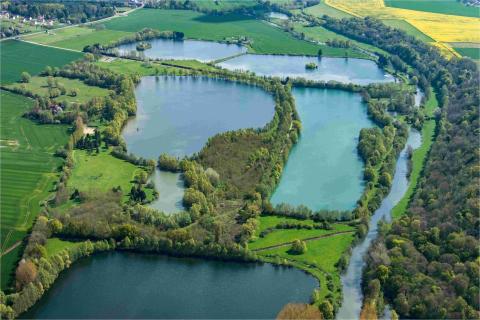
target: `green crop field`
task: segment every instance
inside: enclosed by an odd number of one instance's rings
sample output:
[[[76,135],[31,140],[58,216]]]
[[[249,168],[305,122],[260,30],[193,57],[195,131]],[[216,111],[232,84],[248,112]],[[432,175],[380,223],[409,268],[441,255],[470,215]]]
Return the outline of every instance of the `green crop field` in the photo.
[[[26,71],[33,75],[40,73],[47,66],[60,67],[72,61],[83,57],[83,54],[75,52],[57,49],[14,40],[8,40],[0,43],[0,62],[2,70],[1,69],[0,80],[1,84],[11,83],[19,80],[21,72]]]
[[[405,20],[397,19],[386,19],[382,20],[382,22],[387,25],[391,27],[399,29],[406,32],[408,34],[412,36],[416,37],[420,40],[426,42],[434,42],[434,40],[425,34],[420,31],[412,25],[406,21]]]
[[[111,30],[97,30],[85,27],[72,27],[58,30],[59,31],[52,31],[48,34],[44,33],[25,37],[26,40],[38,43],[47,44],[52,46],[82,51],[85,46],[97,43],[106,44],[119,40],[119,39],[131,34],[130,32]]]
[[[110,20],[104,24],[107,29],[130,32],[135,32],[147,27],[162,30],[172,30],[184,32],[186,38],[190,38],[221,41],[228,37],[245,36],[252,40],[251,51],[257,53],[268,54],[266,53],[281,54],[301,54],[316,55],[319,47],[314,44],[294,38],[286,32],[271,25],[264,21],[253,19],[242,15],[234,14],[223,15],[219,16],[215,15],[207,15],[197,12],[185,10],[172,10],[142,9],[132,13],[127,16]]]
[[[53,157],[53,152],[59,147],[65,144],[68,138],[67,127],[62,125],[38,125],[22,117],[23,113],[32,107],[34,101],[2,90],[0,94],[1,104],[1,147],[0,158],[1,178],[0,192],[1,196],[0,209],[2,252],[21,240],[31,226],[33,221],[40,209],[40,203],[51,193],[53,182],[57,179],[56,168],[62,163],[61,159]],[[21,246],[17,246],[15,250],[1,257],[2,270],[1,275],[3,289],[8,283],[8,279],[21,252]]]
[[[399,8],[420,11],[444,14],[453,15],[472,17],[480,17],[480,8],[472,6],[467,6],[461,3],[457,0],[385,0],[385,5],[389,7]]]
[[[480,48],[472,47],[473,48],[461,47],[454,47],[455,52],[456,51],[463,56],[471,58],[475,60],[479,60],[480,58]]]
[[[79,80],[59,77],[54,77],[58,82],[66,88],[66,95],[61,95],[54,100],[59,101],[83,103],[90,101],[95,97],[104,97],[109,94],[109,90],[98,87],[86,85],[85,83]],[[25,85],[26,90],[41,96],[48,96],[49,90],[47,83],[48,77],[43,77],[37,76],[31,78],[30,82],[22,84],[17,83],[6,86],[6,88],[18,88]],[[69,91],[74,88],[78,89],[78,94],[75,96],[70,96]]]
[[[326,0],[321,0],[319,4],[306,8],[305,11],[307,13],[315,16],[322,17],[323,15],[327,15],[336,18],[340,19],[345,18],[351,18],[352,16],[343,11],[341,11],[330,6],[324,3],[325,1]]]
[[[74,160],[74,166],[71,177],[68,182],[68,187],[73,189],[75,188],[81,191],[97,191],[104,192],[109,191],[115,187],[120,186],[125,194],[129,194],[134,176],[142,170],[138,167],[128,162],[114,157],[107,152],[103,150],[98,154],[94,152],[90,154],[83,150],[74,150],[73,156]]]

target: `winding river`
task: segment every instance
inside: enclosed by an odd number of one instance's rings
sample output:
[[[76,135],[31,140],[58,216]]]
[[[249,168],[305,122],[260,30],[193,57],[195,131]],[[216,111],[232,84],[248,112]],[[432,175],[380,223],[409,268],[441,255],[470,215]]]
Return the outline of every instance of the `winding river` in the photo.
[[[276,267],[269,264],[230,263],[192,259],[184,259],[153,255],[113,252],[104,254],[98,254],[75,263],[67,272],[63,272],[52,287],[38,303],[22,317],[30,319],[49,319],[60,318],[73,319],[132,318],[149,319],[153,318],[172,319],[231,319],[235,318],[250,319],[273,319],[286,302],[308,302],[312,290],[319,285],[314,278],[297,269]]]
[[[407,165],[408,161],[407,152],[408,144],[415,150],[421,145],[421,133],[412,129],[405,147],[401,152],[397,162],[391,190],[382,202],[380,207],[375,211],[369,222],[369,230],[365,238],[361,243],[354,247],[352,253],[347,271],[341,278],[343,289],[343,303],[337,315],[337,319],[358,319],[362,305],[363,296],[361,288],[361,284],[362,272],[365,265],[364,257],[373,240],[377,238],[378,232],[378,222],[382,219],[391,220],[390,213],[392,209],[401,199],[408,188],[409,182],[407,178]]]
[[[124,44],[116,47],[120,54],[126,56],[134,52],[140,56],[152,59],[169,59],[184,60],[195,59],[203,62],[207,62],[243,53],[247,50],[245,47],[235,44],[228,44],[209,41],[195,40],[182,40],[160,39],[155,39],[153,40],[145,41],[151,44],[151,48],[141,51],[137,51],[136,48],[137,43]]]

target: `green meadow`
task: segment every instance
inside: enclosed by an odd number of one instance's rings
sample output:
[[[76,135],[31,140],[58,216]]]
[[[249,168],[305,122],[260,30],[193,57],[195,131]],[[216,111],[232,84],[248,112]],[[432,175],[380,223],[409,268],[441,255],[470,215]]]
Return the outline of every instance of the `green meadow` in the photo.
[[[24,39],[38,43],[48,44],[52,46],[82,51],[84,47],[95,43],[108,44],[126,36],[132,34],[129,32],[110,30],[96,30],[92,28],[84,27],[73,27],[69,28],[65,28],[51,31],[47,34],[47,33],[38,34],[24,37]]]
[[[24,71],[28,72],[32,75],[38,74],[45,69],[45,66],[60,67],[72,61],[83,57],[82,53],[58,49],[33,44],[21,41],[10,40],[0,42],[0,48],[1,54],[0,63],[2,67],[2,71],[0,75],[0,83],[5,84],[14,82],[20,79],[20,74]]]

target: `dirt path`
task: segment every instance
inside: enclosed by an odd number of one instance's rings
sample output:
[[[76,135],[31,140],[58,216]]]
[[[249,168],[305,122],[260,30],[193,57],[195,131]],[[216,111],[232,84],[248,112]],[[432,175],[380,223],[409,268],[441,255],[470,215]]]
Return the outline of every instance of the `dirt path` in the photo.
[[[307,242],[324,238],[327,238],[343,234],[353,233],[356,231],[339,231],[341,232],[332,233],[319,236],[311,237],[303,239],[299,239]],[[293,241],[289,242],[280,244],[252,250],[253,251],[257,252],[264,251],[271,249],[288,246],[292,245]]]
[[[17,242],[8,248],[4,251],[2,252],[0,256],[3,256],[7,254],[12,251],[22,243],[22,241],[19,241]]]

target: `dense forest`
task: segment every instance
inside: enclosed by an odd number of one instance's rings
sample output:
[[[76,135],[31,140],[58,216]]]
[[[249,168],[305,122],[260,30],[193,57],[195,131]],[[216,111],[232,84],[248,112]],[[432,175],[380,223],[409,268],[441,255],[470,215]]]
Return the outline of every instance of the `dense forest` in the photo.
[[[392,29],[372,18],[343,20],[326,19],[326,27],[357,39],[378,46],[394,55],[386,60],[409,64],[415,68],[410,75],[427,79],[439,93],[439,100],[442,107],[437,138],[424,170],[424,175],[406,214],[391,225],[383,225],[380,238],[369,252],[367,270],[365,274],[364,288],[368,298],[375,301],[378,313],[383,311],[383,296],[401,318],[479,318],[479,263],[478,259],[479,237],[479,156],[478,150],[479,132],[479,75],[477,65],[471,60],[454,58],[448,61],[441,57],[437,50],[402,32]]]

